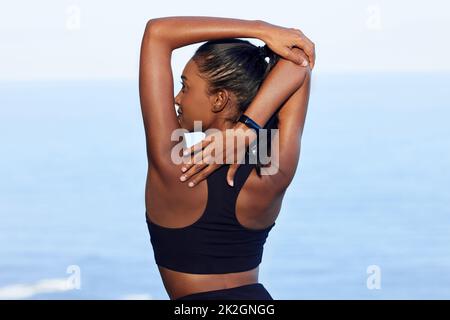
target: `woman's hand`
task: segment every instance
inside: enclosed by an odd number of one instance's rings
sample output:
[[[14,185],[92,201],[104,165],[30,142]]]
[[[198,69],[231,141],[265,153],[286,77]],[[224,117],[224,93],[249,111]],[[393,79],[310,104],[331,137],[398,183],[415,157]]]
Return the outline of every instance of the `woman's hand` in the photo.
[[[206,178],[213,172],[224,164],[230,164],[227,174],[227,181],[230,186],[233,186],[234,177],[237,170],[244,159],[247,146],[253,142],[256,138],[256,134],[253,130],[248,128],[245,124],[238,122],[233,128],[222,131],[218,131],[205,137],[202,141],[192,146],[186,150],[184,156],[188,157],[181,170],[183,173],[180,177],[181,182],[188,182],[188,187],[193,187]],[[191,153],[195,153],[192,157]]]
[[[297,47],[303,50],[306,54],[308,56],[310,68],[313,69],[315,62],[315,44],[303,34],[299,29],[293,28],[287,28],[275,25],[263,21],[263,29],[261,41],[264,41],[271,50],[283,58],[304,66],[308,66],[308,61],[305,61],[300,55],[293,52],[292,48]]]

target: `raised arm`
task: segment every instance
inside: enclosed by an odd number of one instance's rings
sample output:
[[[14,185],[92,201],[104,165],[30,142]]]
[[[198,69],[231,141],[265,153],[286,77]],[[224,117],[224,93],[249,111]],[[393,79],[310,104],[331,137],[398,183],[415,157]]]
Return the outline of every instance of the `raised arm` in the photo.
[[[263,127],[274,113],[281,108],[286,110],[280,111],[278,115],[280,134],[278,143],[279,143],[280,154],[276,155],[279,172],[278,176],[287,181],[291,178],[292,169],[296,164],[297,159],[296,156],[300,145],[299,134],[303,129],[304,119],[299,114],[306,113],[306,105],[301,103],[302,98],[309,90],[305,90],[304,82],[309,78],[310,71],[310,67],[304,67],[283,58],[280,58],[278,62],[271,70],[258,91],[255,97],[247,109],[244,114],[251,118]],[[206,164],[199,160],[203,155],[199,152],[194,157],[194,161],[190,164],[184,166],[187,170],[183,171],[185,177],[183,181],[189,181],[196,185],[219,167],[221,166],[217,164]],[[238,168],[239,164],[232,164],[228,172],[227,179],[229,184],[233,185],[234,175]],[[217,154],[215,142],[203,142],[206,146],[203,153],[208,154],[213,150]],[[245,129],[241,131],[236,130],[236,135],[240,135],[245,130],[246,126],[240,122],[235,125],[234,129]],[[223,154],[229,154],[234,152],[239,153],[239,151],[233,150],[227,150],[227,148],[234,148],[223,143],[220,148],[224,148]],[[302,50],[297,48],[292,48],[296,55],[306,57]],[[252,134],[247,144],[256,139],[256,135]],[[293,143],[289,147],[289,141]],[[191,150],[196,149],[194,145]],[[245,132],[244,136],[249,134]],[[292,115],[291,120],[289,115]]]
[[[258,38],[264,41],[268,28],[276,28],[258,20],[245,20],[226,18],[204,17],[164,17],[150,20],[146,26],[142,41],[140,59],[139,82],[140,99],[146,137],[148,162],[156,168],[162,169],[168,165],[172,148],[180,141],[171,141],[172,132],[180,127],[176,117],[174,102],[173,75],[171,68],[171,56],[174,49],[199,42],[216,39],[237,37],[246,38]],[[283,39],[299,46],[306,44],[297,37],[289,37],[278,29],[280,36],[285,35]],[[290,48],[282,53],[286,56],[292,56]],[[268,119],[273,112],[269,110],[263,114]],[[263,113],[260,108],[258,114]]]
[[[152,31],[160,37],[171,50],[199,42],[227,38],[257,38],[265,42],[277,54],[286,59],[299,64],[308,63],[313,69],[315,61],[315,52],[314,43],[303,34],[299,29],[282,27],[260,20],[246,20],[229,18],[188,16],[177,16],[152,19],[147,23],[147,27],[152,26]],[[306,53],[307,57],[299,55],[291,50],[294,47],[300,48]]]
[[[171,141],[171,135],[174,130],[180,128],[175,112],[174,103],[173,75],[171,68],[171,56],[174,49],[187,45],[208,40],[232,37],[260,37],[261,23],[257,21],[253,21],[223,18],[201,17],[168,17],[149,20],[146,26],[141,45],[139,83],[140,99],[146,135],[148,162],[157,169],[163,169],[168,166],[171,150],[180,141]]]
[[[245,112],[246,114],[262,126],[266,124],[269,119],[298,88],[303,84],[308,68],[303,67],[288,60],[281,58],[269,73],[260,88],[257,94]],[[295,48],[292,50],[297,52],[297,54],[302,54],[302,50]]]
[[[278,113],[278,131],[279,135],[277,139],[274,139],[274,143],[279,145],[275,148],[279,150],[278,154],[273,155],[279,158],[274,161],[278,164],[278,170],[277,174],[271,177],[281,183],[276,183],[282,190],[288,186],[295,174],[300,157],[301,143],[307,112],[309,100],[311,80],[311,69],[308,67],[300,70],[300,74],[301,80],[300,84],[294,92],[282,105]]]
[[[166,17],[151,19],[147,24],[147,29],[151,30],[154,35],[170,50],[174,50],[181,47],[200,42],[226,38],[256,38],[261,39],[265,30],[265,23],[258,20],[247,20],[228,18],[212,17],[190,16],[174,16],[172,17]]]

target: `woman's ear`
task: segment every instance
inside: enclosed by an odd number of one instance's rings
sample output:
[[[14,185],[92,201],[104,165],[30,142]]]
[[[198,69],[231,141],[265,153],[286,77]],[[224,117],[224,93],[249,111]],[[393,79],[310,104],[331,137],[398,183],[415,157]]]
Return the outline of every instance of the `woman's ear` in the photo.
[[[215,113],[220,112],[223,110],[230,101],[230,95],[227,90],[221,89],[213,96],[211,111]]]

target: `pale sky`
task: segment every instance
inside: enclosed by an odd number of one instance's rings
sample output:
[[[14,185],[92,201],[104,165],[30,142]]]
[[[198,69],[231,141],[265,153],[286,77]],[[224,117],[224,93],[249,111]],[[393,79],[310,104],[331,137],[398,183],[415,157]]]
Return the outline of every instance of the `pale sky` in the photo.
[[[148,19],[165,16],[213,16],[246,19],[258,19],[282,26],[299,28],[316,43],[317,57],[315,72],[341,72],[390,71],[395,72],[450,71],[450,45],[446,34],[450,29],[450,2],[443,0],[416,1],[398,0],[387,1],[347,0],[334,1],[330,0],[298,1],[291,0],[251,1],[232,0],[220,2],[214,1],[195,1],[177,0],[173,1],[53,0],[31,1],[18,0],[12,1],[0,0],[0,80],[79,79],[137,79],[140,42],[145,24]],[[179,73],[198,45],[175,50],[173,64]]]

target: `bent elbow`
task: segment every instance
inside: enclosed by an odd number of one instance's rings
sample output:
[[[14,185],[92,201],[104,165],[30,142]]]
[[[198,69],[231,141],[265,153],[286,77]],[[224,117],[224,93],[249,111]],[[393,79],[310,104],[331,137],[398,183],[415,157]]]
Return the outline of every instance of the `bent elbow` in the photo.
[[[161,33],[160,28],[161,30],[161,25],[159,17],[154,19],[151,19],[147,21],[144,34],[148,37],[154,38],[159,36]]]
[[[301,86],[307,77],[310,77],[311,73],[311,68],[309,64],[307,66],[303,66],[297,63],[290,60],[284,58],[280,58],[281,62],[281,64],[285,66],[289,71],[290,76],[294,78],[295,83],[299,86]],[[308,59],[306,55],[303,50],[295,47],[293,48],[292,49],[292,54],[295,54],[295,56],[299,56],[303,59],[306,60]]]

